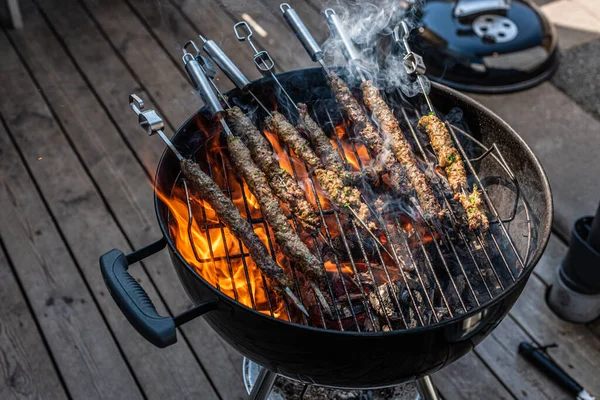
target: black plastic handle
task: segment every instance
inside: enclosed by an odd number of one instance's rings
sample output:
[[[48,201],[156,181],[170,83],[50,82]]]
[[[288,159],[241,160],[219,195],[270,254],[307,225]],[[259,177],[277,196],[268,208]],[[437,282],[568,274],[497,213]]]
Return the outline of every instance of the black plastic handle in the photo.
[[[106,285],[113,299],[133,327],[148,341],[158,347],[164,348],[177,342],[176,327],[181,325],[207,312],[220,308],[222,302],[215,300],[203,303],[174,318],[170,316],[161,316],[157,311],[153,303],[143,288],[128,271],[129,265],[134,263],[159,251],[165,247],[166,243],[163,239],[126,256],[122,251],[114,249],[101,256],[100,261],[101,271]]]
[[[536,366],[550,378],[572,394],[577,395],[584,389],[561,368],[544,354],[544,353],[541,349],[523,341],[519,346],[519,353]]]

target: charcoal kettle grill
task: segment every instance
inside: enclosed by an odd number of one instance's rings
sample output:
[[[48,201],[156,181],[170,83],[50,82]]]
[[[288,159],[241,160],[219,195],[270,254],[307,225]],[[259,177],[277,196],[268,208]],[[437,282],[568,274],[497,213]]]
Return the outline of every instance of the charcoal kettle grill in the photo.
[[[162,119],[152,110],[145,110],[138,98],[131,102],[141,125],[149,135],[157,133],[169,144],[158,165],[155,182],[155,209],[163,237],[157,242],[126,256],[120,250],[112,250],[101,257],[100,263],[105,281],[113,298],[130,322],[142,336],[157,346],[166,347],[176,342],[176,327],[200,316],[226,341],[250,360],[263,367],[251,396],[258,399],[266,398],[278,375],[309,385],[359,389],[381,388],[415,380],[424,399],[436,399],[435,390],[428,376],[468,353],[500,323],[518,298],[549,240],[552,220],[552,198],[546,174],[530,148],[504,121],[479,103],[443,85],[432,83],[429,95],[405,99],[399,91],[387,93],[389,103],[394,105],[403,128],[421,158],[428,160],[431,151],[416,126],[422,110],[432,107],[442,116],[462,110],[461,121],[447,122],[447,126],[464,159],[471,180],[481,188],[491,219],[491,229],[486,232],[455,231],[428,243],[417,229],[402,234],[405,239],[405,257],[411,259],[419,280],[410,284],[405,279],[402,305],[398,304],[396,326],[368,323],[374,313],[365,297],[357,300],[346,291],[331,291],[335,316],[329,316],[316,304],[312,304],[310,319],[296,312],[285,302],[285,315],[275,315],[272,295],[260,306],[251,295],[248,304],[241,301],[239,291],[267,290],[248,280],[248,255],[240,247],[221,256],[208,238],[209,259],[177,247],[173,228],[175,216],[167,201],[171,194],[184,192],[183,204],[187,205],[188,233],[194,216],[207,214],[208,210],[194,202],[194,193],[181,177],[179,157],[195,159],[208,175],[223,178],[221,189],[231,196],[239,193],[249,221],[256,229],[266,228],[265,220],[248,212],[248,199],[239,181],[231,172],[227,149],[220,141],[220,126],[207,105],[187,120],[170,140],[164,135]],[[243,105],[270,104],[282,86],[293,101],[306,103],[322,127],[337,141],[349,140],[350,136],[321,69],[306,69],[268,76],[226,93],[229,103]],[[159,315],[141,286],[128,272],[129,266],[166,247],[183,286],[196,306],[176,317]],[[197,266],[223,263],[232,272],[213,283]],[[338,233],[347,251],[347,262],[354,265],[361,261],[351,250],[341,225]],[[223,232],[221,224],[198,217],[200,228],[210,238],[210,229]],[[374,269],[389,271],[391,267],[381,257],[378,266],[363,261],[364,271],[375,277]],[[233,281],[233,265],[237,259],[239,271],[245,272],[232,290],[226,290],[227,280]],[[339,220],[339,211],[316,204],[323,219],[331,215]],[[266,116],[260,108],[249,107],[259,122]],[[298,17],[290,7],[285,9],[286,19],[293,22]],[[364,248],[366,239],[357,234],[355,238],[360,249]],[[303,302],[301,285],[296,281],[297,297]],[[333,287],[335,272],[327,275],[329,287]],[[327,230],[327,247],[336,248]],[[311,176],[307,190],[316,190]],[[268,236],[272,256],[277,256]],[[340,281],[345,281],[338,262]],[[219,103],[209,99],[209,106]],[[368,285],[358,278],[358,285]]]
[[[428,69],[429,78],[443,84],[459,90],[482,93],[501,93],[522,90],[536,85],[551,77],[558,67],[558,54],[557,35],[555,29],[537,6],[528,0],[428,0],[416,12],[418,16],[418,32],[411,37],[411,43],[416,51],[422,54]]]
[[[430,97],[436,108],[444,113],[455,107],[462,109],[465,123],[473,129],[470,135],[487,149],[497,147],[519,183],[519,197],[528,202],[520,203],[516,218],[510,224],[510,231],[533,225],[528,237],[514,235],[515,244],[524,253],[529,249],[522,268],[503,264],[493,265],[505,288],[492,297],[481,294],[480,305],[450,319],[415,328],[388,332],[368,332],[338,331],[283,321],[255,311],[225,295],[203,278],[183,257],[171,237],[169,209],[157,195],[155,201],[158,222],[164,236],[157,243],[126,256],[117,249],[105,254],[101,259],[105,279],[115,300],[138,331],[155,345],[165,347],[176,342],[175,327],[201,315],[229,343],[244,355],[271,371],[308,383],[327,386],[364,388],[390,386],[434,372],[467,353],[496,327],[517,299],[549,240],[552,215],[552,205],[550,189],[546,176],[539,162],[527,145],[504,121],[477,102],[449,88],[433,83]],[[142,287],[126,272],[130,265],[160,250],[166,246],[182,284],[197,307],[176,317],[158,316]],[[327,110],[334,110],[335,106],[321,69],[309,69],[280,74],[278,78],[294,99],[301,100],[322,110],[321,118],[326,119]],[[172,139],[173,145],[186,156],[204,157],[205,152],[211,150],[206,127],[214,124],[204,108],[182,125]],[[477,175],[488,178],[490,200],[498,202],[501,217],[511,214],[515,197],[500,190],[493,190],[494,183],[506,176],[499,157],[492,155],[487,161],[478,164]],[[158,166],[155,183],[157,192],[169,193],[178,184],[180,172],[177,158],[167,148]],[[272,81],[267,78],[252,83],[255,93],[267,93],[263,100],[267,103]],[[228,95],[243,102],[249,99],[239,91],[235,90]],[[505,196],[511,199],[506,203],[497,201]],[[514,282],[507,274],[513,268]],[[487,151],[478,149],[479,156]],[[211,165],[214,170],[221,166]]]

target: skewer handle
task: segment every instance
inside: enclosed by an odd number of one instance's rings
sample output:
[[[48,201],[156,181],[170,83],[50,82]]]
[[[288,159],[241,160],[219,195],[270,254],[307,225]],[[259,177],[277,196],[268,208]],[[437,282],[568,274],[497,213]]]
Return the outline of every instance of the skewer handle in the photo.
[[[164,122],[162,118],[152,109],[143,111],[145,106],[144,102],[138,95],[134,94],[130,94],[129,98],[129,102],[130,106],[134,112],[138,115],[138,123],[146,132],[150,136],[164,129]]]
[[[323,51],[293,8],[287,3],[281,3],[280,8],[286,21],[300,41],[314,62],[318,62],[322,60],[324,56]]]
[[[264,76],[268,76],[275,73],[275,63],[268,52],[264,50],[260,52],[251,40],[253,32],[249,25],[244,21],[240,21],[234,25],[234,31],[239,42],[240,41],[247,41],[250,45],[255,53],[254,60],[255,65],[259,71]],[[246,33],[243,32],[244,29]]]
[[[334,9],[329,8],[324,11],[325,17],[331,31],[342,43],[342,49],[346,58],[351,65],[354,62],[360,61],[361,57],[360,53],[356,47],[352,40],[347,34],[343,27],[342,22],[337,14]]]
[[[235,85],[235,86],[241,90],[246,90],[250,83],[249,79],[247,78],[235,64],[213,40],[206,40],[204,37],[200,36],[200,38],[203,42],[203,49],[208,55],[214,63],[218,65],[219,67]]]
[[[185,68],[195,88],[198,92],[202,99],[208,107],[213,117],[220,120],[226,115],[226,113],[221,104],[213,89],[205,71],[200,64],[197,58],[200,56],[198,47],[196,45],[193,41],[188,41],[183,47],[184,54],[183,57]],[[187,51],[188,47],[193,47],[196,52],[195,56]]]
[[[157,134],[173,152],[177,158],[181,161],[183,157],[163,131],[164,127],[164,123],[161,117],[157,114],[155,110],[151,109],[143,111],[144,107],[144,103],[142,99],[135,94],[130,94],[129,101],[131,109],[138,115],[138,120],[139,124],[146,132],[150,136]]]

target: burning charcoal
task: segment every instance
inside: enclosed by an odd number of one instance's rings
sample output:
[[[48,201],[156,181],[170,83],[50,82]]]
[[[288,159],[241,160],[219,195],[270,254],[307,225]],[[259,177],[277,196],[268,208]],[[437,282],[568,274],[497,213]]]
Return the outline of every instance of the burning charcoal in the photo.
[[[374,285],[374,282],[372,278],[371,277],[370,273],[366,272],[360,272],[359,275],[360,281],[363,285],[368,286],[370,287]]]
[[[333,249],[329,246],[325,245],[323,248],[323,253],[325,257],[329,256],[333,256],[332,251],[335,251],[336,255],[343,261],[349,260],[348,252],[341,236],[336,236],[332,241]],[[360,259],[364,259],[364,256],[356,235],[352,233],[346,233],[346,239],[351,257],[356,260]],[[361,236],[362,247],[369,258],[376,256],[376,247],[377,245],[371,237],[367,236]]]
[[[354,314],[358,315],[366,311],[362,300],[362,295],[350,295],[350,299],[352,302],[352,304],[348,305],[346,297],[338,300],[336,305],[341,319],[353,318],[352,312],[354,311]]]
[[[409,306],[408,311],[407,329],[410,329],[415,328],[419,326],[419,323],[417,315],[411,306],[410,308]]]
[[[411,273],[405,275],[406,277],[406,283],[408,287],[412,290],[416,290],[421,288],[421,285],[419,281],[416,276]]]
[[[396,298],[399,301],[401,293],[399,287],[394,283],[385,282],[376,289],[379,296],[377,296],[376,292],[371,292],[369,295],[369,301],[374,311],[379,315],[384,318],[388,317],[390,321],[397,321],[401,319],[397,305]]]
[[[454,278],[454,282],[456,286],[456,291],[453,285],[449,282],[447,287],[444,293],[448,293],[447,298],[449,304],[453,311],[455,311],[458,313],[465,311],[462,306],[460,300],[462,297],[463,301],[469,296],[464,296],[465,290],[467,286],[466,281],[463,275],[459,275]]]
[[[368,332],[378,331],[382,330],[378,317],[373,315],[374,319],[372,322],[370,318],[365,318],[365,323],[363,329]],[[388,325],[384,325],[385,328]]]
[[[435,308],[436,314],[437,316],[440,321],[450,317],[450,315],[448,311],[445,307],[437,307]]]

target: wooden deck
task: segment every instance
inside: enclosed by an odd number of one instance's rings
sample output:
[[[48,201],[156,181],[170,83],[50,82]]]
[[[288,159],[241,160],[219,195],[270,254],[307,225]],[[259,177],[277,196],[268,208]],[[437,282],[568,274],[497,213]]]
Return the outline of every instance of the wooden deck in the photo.
[[[98,266],[98,256],[115,247],[129,252],[161,237],[153,212],[152,179],[163,146],[159,140],[149,140],[139,128],[126,100],[135,91],[164,117],[170,133],[200,107],[199,99],[191,91],[182,68],[180,44],[201,34],[219,41],[249,77],[257,78],[248,47],[237,43],[230,27],[247,11],[269,34],[255,40],[270,50],[281,71],[313,65],[279,17],[278,0],[162,0],[20,0],[25,28],[19,31],[2,29],[0,40],[0,399],[42,398],[47,399],[141,398],[240,399],[245,397],[241,374],[241,358],[200,319],[185,325],[178,333],[179,343],[162,351],[145,342],[131,327],[107,293]],[[600,394],[600,325],[582,326],[569,324],[555,317],[544,303],[544,293],[566,249],[564,241],[573,218],[593,211],[595,194],[572,194],[577,178],[559,173],[553,160],[564,155],[536,135],[538,126],[562,124],[561,115],[549,113],[533,127],[527,122],[510,95],[492,98],[479,97],[515,126],[540,154],[555,188],[557,223],[550,245],[517,305],[498,329],[469,355],[433,376],[445,399],[566,399],[570,398],[516,354],[517,344],[525,340],[540,344],[557,343],[560,347],[550,350],[551,357],[593,393]],[[191,306],[164,251],[132,269],[162,313],[177,313]],[[547,83],[529,92],[535,104],[553,99],[556,108],[571,110],[570,128],[597,134],[600,123],[577,107],[567,96]],[[326,35],[316,0],[294,2],[294,6],[320,40]],[[597,140],[581,157],[594,159]],[[587,138],[575,135],[569,140],[584,147]]]

